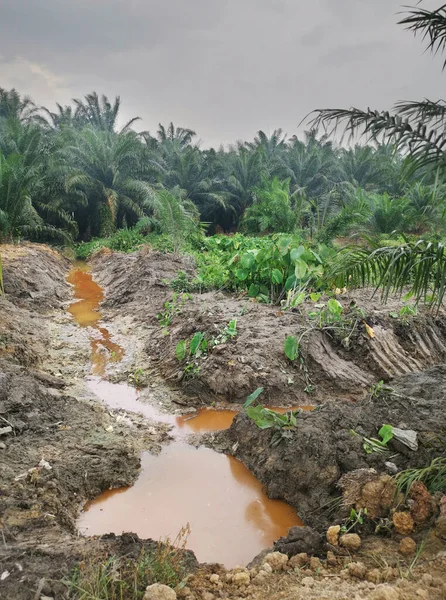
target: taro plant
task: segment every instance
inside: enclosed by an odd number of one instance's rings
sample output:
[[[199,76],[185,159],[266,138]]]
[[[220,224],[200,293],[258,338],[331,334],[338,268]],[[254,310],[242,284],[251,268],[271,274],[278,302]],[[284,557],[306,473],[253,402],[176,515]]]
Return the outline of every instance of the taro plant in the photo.
[[[393,428],[390,424],[385,424],[379,430],[378,434],[381,439],[373,438],[363,438],[363,447],[366,453],[369,454],[376,452],[379,453],[388,452],[388,443],[393,437]]]
[[[283,414],[281,414],[273,410],[264,407],[260,404],[253,406],[254,403],[263,391],[263,388],[257,388],[247,399],[243,406],[248,417],[255,423],[258,428],[263,430],[272,428],[275,430],[271,438],[270,443],[271,447],[275,447],[285,440],[290,438],[290,429],[296,426],[297,422],[297,415],[301,413],[303,409],[290,410]]]
[[[180,293],[174,293],[172,300],[164,302],[164,310],[157,315],[158,323],[163,327],[167,327],[171,324],[173,319],[175,315],[180,314],[182,309],[188,300],[192,299],[191,298],[190,294],[186,293],[178,294]]]
[[[290,335],[285,339],[284,348],[284,352],[286,356],[291,362],[295,361],[298,357],[300,352],[299,348],[299,344],[296,337]]]

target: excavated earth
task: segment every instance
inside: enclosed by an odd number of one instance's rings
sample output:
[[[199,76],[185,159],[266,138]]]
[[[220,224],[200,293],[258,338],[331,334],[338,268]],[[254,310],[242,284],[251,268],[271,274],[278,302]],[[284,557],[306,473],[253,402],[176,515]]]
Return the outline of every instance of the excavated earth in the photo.
[[[305,530],[277,543],[275,549],[296,555],[289,545],[297,537],[305,542],[298,547],[326,559],[327,546],[322,532],[345,515],[337,485],[341,476],[362,468],[385,472],[389,461],[398,469],[428,464],[433,457],[444,455],[446,445],[445,386],[446,321],[444,315],[421,314],[406,324],[389,316],[402,306],[398,299],[384,306],[365,291],[339,297],[348,313],[352,300],[365,311],[365,317],[355,318],[348,345],[331,332],[312,329],[304,339],[303,362],[293,366],[283,356],[283,339],[309,328],[305,310],[288,313],[223,293],[192,294],[172,317],[171,325],[161,328],[157,316],[174,295],[168,284],[180,270],[194,275],[192,260],[145,250],[135,254],[99,253],[91,260],[94,277],[106,290],[102,310],[109,331],[126,350],[124,361],[109,376],[114,380],[130,380],[138,371],[138,381],[149,384],[153,401],[164,405],[164,410],[241,401],[258,386],[264,387],[263,403],[273,405],[315,405],[317,410],[299,415],[296,427],[280,445],[271,448],[271,431],[261,431],[241,413],[227,432],[206,435],[198,441],[239,457],[265,486],[269,496],[287,500],[314,531]],[[61,581],[79,561],[108,554],[136,557],[144,546],[149,552],[155,544],[132,535],[79,538],[75,523],[83,503],[105,490],[133,483],[138,475],[140,449],[156,452],[169,438],[168,427],[133,414],[131,425],[103,406],[83,382],[89,371],[90,346],[87,333],[77,326],[65,310],[73,297],[66,279],[71,263],[44,245],[1,246],[6,294],[0,300],[0,599],[67,599],[67,588]],[[186,552],[185,561],[192,574],[178,595],[188,600],[213,600],[217,598],[365,598],[398,600],[445,597],[446,531],[439,529],[435,511],[413,535],[425,547],[416,564],[398,554],[399,536],[378,537],[364,528],[362,549],[353,557],[341,551],[329,562],[302,564],[300,568],[275,571],[260,582],[258,564],[228,572],[219,565],[198,565],[192,553]],[[198,375],[187,379],[175,356],[175,345],[198,330],[216,338],[235,317],[239,334],[200,360]],[[383,423],[417,431],[419,447],[416,452],[393,440],[388,455],[364,454],[361,437],[374,437]],[[370,386],[382,379],[393,389],[385,394],[369,394]],[[237,573],[247,573],[250,583],[241,585]],[[348,566],[359,562],[364,568]]]

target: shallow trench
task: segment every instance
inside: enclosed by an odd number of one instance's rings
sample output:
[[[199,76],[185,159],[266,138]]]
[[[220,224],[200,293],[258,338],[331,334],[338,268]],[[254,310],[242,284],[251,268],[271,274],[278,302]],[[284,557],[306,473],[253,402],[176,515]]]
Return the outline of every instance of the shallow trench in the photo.
[[[92,278],[89,268],[86,264],[77,264],[67,278],[74,287],[75,300],[68,309],[80,326],[88,328],[91,346],[91,374],[87,379],[87,387],[109,407],[142,414],[148,418],[171,424],[174,441],[163,449],[159,457],[144,451],[141,458],[141,472],[134,486],[107,491],[96,499],[87,503],[78,521],[79,532],[85,535],[120,534],[129,530],[144,538],[173,538],[188,522],[191,530],[187,545],[196,555],[200,562],[217,562],[229,567],[247,563],[257,554],[287,532],[290,527],[303,524],[294,509],[284,502],[269,499],[263,491],[262,485],[248,469],[234,457],[223,455],[204,447],[195,448],[187,443],[186,436],[191,433],[202,433],[229,428],[236,411],[204,409],[193,416],[179,416],[160,413],[155,406],[141,401],[137,389],[123,383],[114,384],[105,379],[108,363],[122,360],[126,350],[113,341],[109,332],[102,322],[99,306],[104,297],[103,290]]]

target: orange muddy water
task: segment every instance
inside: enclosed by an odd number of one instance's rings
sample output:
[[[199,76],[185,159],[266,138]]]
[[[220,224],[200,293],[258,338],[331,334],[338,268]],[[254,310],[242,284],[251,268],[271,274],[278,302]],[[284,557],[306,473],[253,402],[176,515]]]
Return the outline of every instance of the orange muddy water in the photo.
[[[78,264],[69,274],[68,281],[74,285],[75,301],[68,310],[82,327],[91,327],[91,350],[92,376],[87,379],[88,386],[102,401],[112,408],[141,413],[146,417],[172,424],[176,441],[165,447],[158,457],[144,451],[141,460],[141,472],[137,481],[132,487],[108,491],[86,505],[78,521],[79,532],[86,535],[99,535],[112,532],[118,534],[127,531],[136,532],[140,537],[158,539],[167,537],[174,538],[183,526],[189,523],[191,530],[187,546],[194,551],[199,561],[224,563],[227,567],[248,563],[253,557],[279,537],[286,534],[290,527],[302,524],[294,509],[282,501],[270,500],[263,491],[261,484],[243,464],[235,458],[223,455],[204,447],[196,448],[186,443],[183,438],[190,433],[201,433],[228,428],[237,412],[233,410],[202,409],[196,415],[178,416],[161,413],[153,406],[140,400],[138,390],[126,384],[113,384],[104,379],[108,362],[121,360],[125,350],[112,341],[110,334],[101,322],[99,307],[104,295],[100,286],[94,282],[87,266]]]

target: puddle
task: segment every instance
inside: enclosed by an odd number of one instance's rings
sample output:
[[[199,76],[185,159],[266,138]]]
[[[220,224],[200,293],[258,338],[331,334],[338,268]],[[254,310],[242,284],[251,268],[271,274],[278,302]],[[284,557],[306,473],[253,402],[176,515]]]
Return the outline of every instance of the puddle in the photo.
[[[168,535],[172,540],[186,523],[190,523],[191,531],[187,546],[193,550],[200,562],[218,562],[230,567],[250,562],[261,550],[269,546],[292,526],[302,524],[293,509],[283,502],[266,498],[260,483],[242,463],[232,457],[219,454],[205,447],[196,448],[184,443],[174,443],[164,448],[159,457],[144,453],[142,457],[142,473],[132,488],[109,491],[88,504],[78,523],[81,533],[91,535],[107,533],[137,532],[140,537],[163,538]]]
[[[94,328],[90,337],[92,373],[98,376],[104,376],[108,362],[120,362],[125,354],[123,348],[112,341],[109,331],[100,324],[102,316],[99,310],[99,305],[104,297],[102,288],[93,280],[88,266],[79,262],[76,267],[70,271],[67,279],[74,287],[74,296],[77,300],[69,306],[68,311],[73,316],[80,326]]]
[[[159,412],[156,407],[139,399],[139,391],[124,383],[113,384],[104,379],[108,362],[121,360],[125,354],[124,349],[112,341],[110,334],[101,322],[101,314],[98,309],[104,295],[100,286],[94,282],[87,266],[82,264],[74,267],[67,280],[73,284],[76,301],[68,309],[81,326],[91,328],[91,350],[92,376],[87,378],[88,387],[111,408],[141,413],[148,418],[171,424],[177,440],[164,448],[158,457],[144,451],[141,460],[141,475],[132,487],[108,491],[86,505],[78,521],[79,532],[86,535],[98,535],[109,533],[135,532],[142,538],[174,538],[183,526],[190,523],[191,531],[187,546],[194,551],[199,561],[223,563],[227,567],[248,563],[257,554],[287,532],[290,527],[303,524],[293,508],[281,501],[268,499],[256,477],[238,460],[203,447],[197,449],[181,440],[189,433],[202,433],[228,428],[237,412],[233,410],[203,409],[194,415],[176,416]]]

